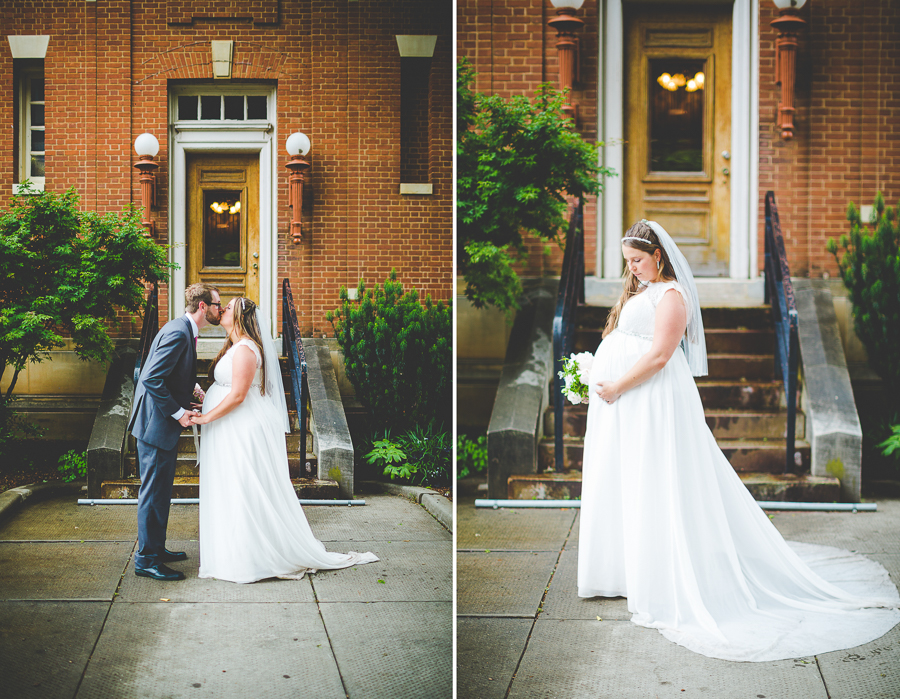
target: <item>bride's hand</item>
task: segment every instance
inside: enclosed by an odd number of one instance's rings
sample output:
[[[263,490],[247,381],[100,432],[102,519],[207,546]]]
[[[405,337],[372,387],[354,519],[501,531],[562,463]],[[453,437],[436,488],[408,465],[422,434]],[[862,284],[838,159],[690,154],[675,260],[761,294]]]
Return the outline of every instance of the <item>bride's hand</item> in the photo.
[[[596,388],[596,392],[602,400],[608,404],[612,404],[622,395],[616,391],[614,382],[610,381],[600,381],[595,384]]]
[[[205,415],[201,414],[197,414],[192,416],[191,420],[192,424],[199,425],[207,424],[210,422],[209,418]]]

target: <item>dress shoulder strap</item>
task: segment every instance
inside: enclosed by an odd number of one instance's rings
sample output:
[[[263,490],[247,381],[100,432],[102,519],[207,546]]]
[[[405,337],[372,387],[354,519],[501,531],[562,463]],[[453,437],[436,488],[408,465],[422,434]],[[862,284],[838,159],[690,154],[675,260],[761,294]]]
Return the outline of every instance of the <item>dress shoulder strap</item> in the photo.
[[[242,338],[232,346],[234,347],[243,346],[249,347],[254,353],[256,357],[257,362],[257,366],[259,366],[262,360],[260,349],[253,341],[247,338]]]

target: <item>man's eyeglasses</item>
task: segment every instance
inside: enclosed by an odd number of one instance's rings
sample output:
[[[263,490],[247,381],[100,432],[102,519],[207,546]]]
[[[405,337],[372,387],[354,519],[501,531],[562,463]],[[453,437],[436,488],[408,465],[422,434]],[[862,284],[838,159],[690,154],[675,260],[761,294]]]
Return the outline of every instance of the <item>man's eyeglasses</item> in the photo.
[[[211,306],[217,306],[221,312],[221,309],[222,305],[220,302],[216,302],[214,303],[210,303],[206,305]]]

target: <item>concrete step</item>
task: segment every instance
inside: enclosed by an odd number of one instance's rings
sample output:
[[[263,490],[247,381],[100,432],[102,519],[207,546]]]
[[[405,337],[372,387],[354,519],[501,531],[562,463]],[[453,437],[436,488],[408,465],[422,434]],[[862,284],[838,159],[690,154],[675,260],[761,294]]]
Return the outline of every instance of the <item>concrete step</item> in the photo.
[[[787,412],[716,409],[706,409],[705,414],[706,422],[716,439],[782,439],[786,437]],[[581,437],[585,434],[587,418],[587,406],[581,405],[566,406],[563,415],[563,436]],[[549,436],[554,434],[555,414],[552,408],[548,408],[544,415],[544,434]],[[805,415],[798,410],[795,425],[795,438],[802,440],[805,436]]]
[[[774,333],[772,329],[728,328],[705,328],[705,337],[708,354],[742,354],[746,355],[759,354],[774,354]],[[575,340],[575,352],[594,352],[601,342],[602,336],[602,329],[579,328],[576,333]]]
[[[195,454],[195,445],[192,431],[188,428],[180,436],[177,445],[178,454]],[[300,448],[301,434],[293,432],[285,435],[287,451],[290,454],[296,455]],[[306,441],[307,447],[311,447],[313,438],[311,433],[307,432]],[[203,439],[201,430],[200,441]]]
[[[337,481],[311,478],[291,478],[292,482],[298,498],[311,499],[333,499],[342,497]],[[101,498],[108,499],[137,498],[141,479],[135,478],[121,480],[105,481],[101,484]],[[173,498],[199,498],[199,479],[195,477],[183,477],[176,477],[173,489]]]
[[[775,474],[783,473],[785,466],[785,443],[783,439],[760,440],[742,439],[717,439],[717,444],[736,471],[740,473],[760,472]],[[583,460],[583,437],[570,436],[563,439],[563,466],[565,471],[581,471]],[[539,443],[538,454],[538,468],[540,472],[555,471],[555,445],[552,437],[546,437]],[[808,473],[810,469],[810,444],[803,440],[795,440],[795,458],[793,470],[799,473]]]
[[[819,477],[807,475],[788,476],[765,473],[741,473],[741,480],[757,501],[826,502],[840,501],[840,481],[832,477]],[[508,498],[516,500],[579,500],[581,496],[581,475],[579,471],[559,474],[553,473],[512,475],[508,480]]]
[[[703,307],[701,310],[704,328],[730,328],[771,329],[772,325],[770,306],[756,306],[743,308],[721,307]],[[576,327],[593,330],[601,329],[605,326],[610,308],[601,306],[583,306],[578,309],[576,317]]]
[[[304,459],[296,454],[288,454],[289,473],[292,478],[306,477],[317,472],[317,456],[308,453]],[[179,453],[176,462],[176,477],[195,477],[199,475],[195,455],[191,453]],[[128,478],[139,478],[139,472],[136,454],[131,452],[125,456],[124,465],[124,475]]]
[[[696,380],[697,385],[703,405],[707,409],[764,410],[786,410],[786,403],[783,382],[779,380],[737,381],[719,380],[702,377]]]

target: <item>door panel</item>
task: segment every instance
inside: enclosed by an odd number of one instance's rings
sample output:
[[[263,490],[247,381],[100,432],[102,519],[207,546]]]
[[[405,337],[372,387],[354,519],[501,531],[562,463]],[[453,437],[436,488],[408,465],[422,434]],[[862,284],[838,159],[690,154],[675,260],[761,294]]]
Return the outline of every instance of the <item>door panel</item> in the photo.
[[[188,210],[187,243],[188,250],[186,275],[188,283],[205,282],[217,287],[224,302],[233,297],[244,296],[259,302],[259,167],[258,155],[189,155],[187,159],[188,182],[187,203]],[[206,334],[217,332],[212,327]]]
[[[731,8],[712,6],[697,10],[629,3],[626,18],[626,159],[625,208],[627,225],[641,219],[657,220],[677,241],[697,276],[727,276],[729,272],[730,191],[728,173],[731,126],[730,108],[731,54]]]

